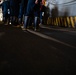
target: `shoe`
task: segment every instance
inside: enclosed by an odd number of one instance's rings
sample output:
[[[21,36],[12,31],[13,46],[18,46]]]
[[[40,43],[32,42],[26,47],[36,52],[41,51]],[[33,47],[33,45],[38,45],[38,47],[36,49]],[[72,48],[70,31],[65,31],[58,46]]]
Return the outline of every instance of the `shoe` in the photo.
[[[21,26],[21,28],[24,28],[24,26]]]
[[[25,31],[28,29],[23,27],[25,26],[21,26],[21,29]]]
[[[22,26],[21,25],[17,25],[18,28]]]
[[[8,23],[3,24],[6,25],[8,25]]]
[[[40,27],[41,23],[39,23],[39,25]]]
[[[22,26],[19,25],[15,25],[17,26],[12,26],[18,28]]]
[[[27,29],[26,28],[22,28],[22,30],[27,31]]]
[[[37,31],[36,27],[34,30],[35,31]]]
[[[9,22],[9,26],[10,25],[13,23]]]

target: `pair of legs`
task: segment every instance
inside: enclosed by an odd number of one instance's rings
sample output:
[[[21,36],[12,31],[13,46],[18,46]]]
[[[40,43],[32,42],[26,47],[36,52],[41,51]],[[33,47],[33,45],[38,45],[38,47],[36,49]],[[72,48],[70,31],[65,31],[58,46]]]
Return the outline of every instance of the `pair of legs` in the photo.
[[[9,0],[10,6],[10,23],[13,23],[11,24],[17,26],[18,24],[18,20],[19,8],[19,2],[16,0]]]
[[[34,11],[34,6],[36,6],[35,1],[36,0],[28,0],[26,12],[24,18],[24,26],[25,30],[26,30],[29,23],[29,17],[33,15],[34,15],[34,22],[33,20],[34,26],[35,31],[38,25],[38,19],[39,11],[38,13],[39,9],[38,9]]]
[[[34,20],[33,18],[29,16],[25,16],[24,19],[24,27],[26,30],[28,26],[32,25],[33,22],[34,26],[34,30],[35,30],[38,28],[38,24],[39,20],[38,22],[39,18],[38,17],[34,17]]]
[[[8,26],[9,18],[8,10],[9,8],[9,2],[8,1],[4,1],[2,5],[3,16],[3,20],[6,26],[7,24]]]

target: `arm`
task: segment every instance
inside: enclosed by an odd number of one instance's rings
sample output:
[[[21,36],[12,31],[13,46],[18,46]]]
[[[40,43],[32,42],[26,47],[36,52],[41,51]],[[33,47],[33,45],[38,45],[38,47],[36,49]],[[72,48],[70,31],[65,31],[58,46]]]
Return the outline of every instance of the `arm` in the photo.
[[[38,0],[35,0],[35,4],[38,4]]]

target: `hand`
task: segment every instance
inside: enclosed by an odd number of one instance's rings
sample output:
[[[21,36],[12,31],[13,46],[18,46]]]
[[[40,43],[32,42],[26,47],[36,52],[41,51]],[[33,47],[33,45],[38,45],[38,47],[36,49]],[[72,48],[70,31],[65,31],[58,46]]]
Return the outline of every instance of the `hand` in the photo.
[[[38,4],[38,0],[36,0],[35,3],[36,4]]]

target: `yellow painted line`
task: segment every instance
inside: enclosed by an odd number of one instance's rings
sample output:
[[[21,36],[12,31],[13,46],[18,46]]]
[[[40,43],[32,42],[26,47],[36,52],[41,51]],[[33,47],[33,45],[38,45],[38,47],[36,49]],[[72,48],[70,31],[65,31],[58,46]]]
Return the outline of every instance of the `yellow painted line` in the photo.
[[[74,18],[75,26],[76,29],[76,15]]]
[[[56,20],[54,18],[54,25],[56,25]]]
[[[55,25],[57,25],[56,22],[56,17],[55,20]]]
[[[76,17],[74,17],[75,21],[76,24]]]
[[[51,17],[49,21],[50,21],[50,25],[51,23]]]
[[[54,18],[53,20],[53,26],[54,24]]]
[[[54,20],[54,26],[55,24],[55,18]]]
[[[51,25],[52,23],[52,17],[51,19]]]
[[[58,16],[58,25],[60,25],[60,21]]]
[[[54,24],[55,26],[55,22],[54,20]]]
[[[64,18],[64,22],[66,28],[67,27],[66,18]]]
[[[58,19],[56,17],[56,24],[58,27]]]
[[[60,26],[60,18],[58,16],[58,23]]]
[[[74,17],[75,23],[75,29],[76,27],[76,16]]]
[[[59,26],[59,21],[57,16],[57,21]]]
[[[50,25],[51,23],[51,18],[50,20]]]
[[[68,27],[70,27],[70,20],[68,16],[67,19]]]
[[[70,17],[71,23],[73,28],[75,28],[73,17]]]

